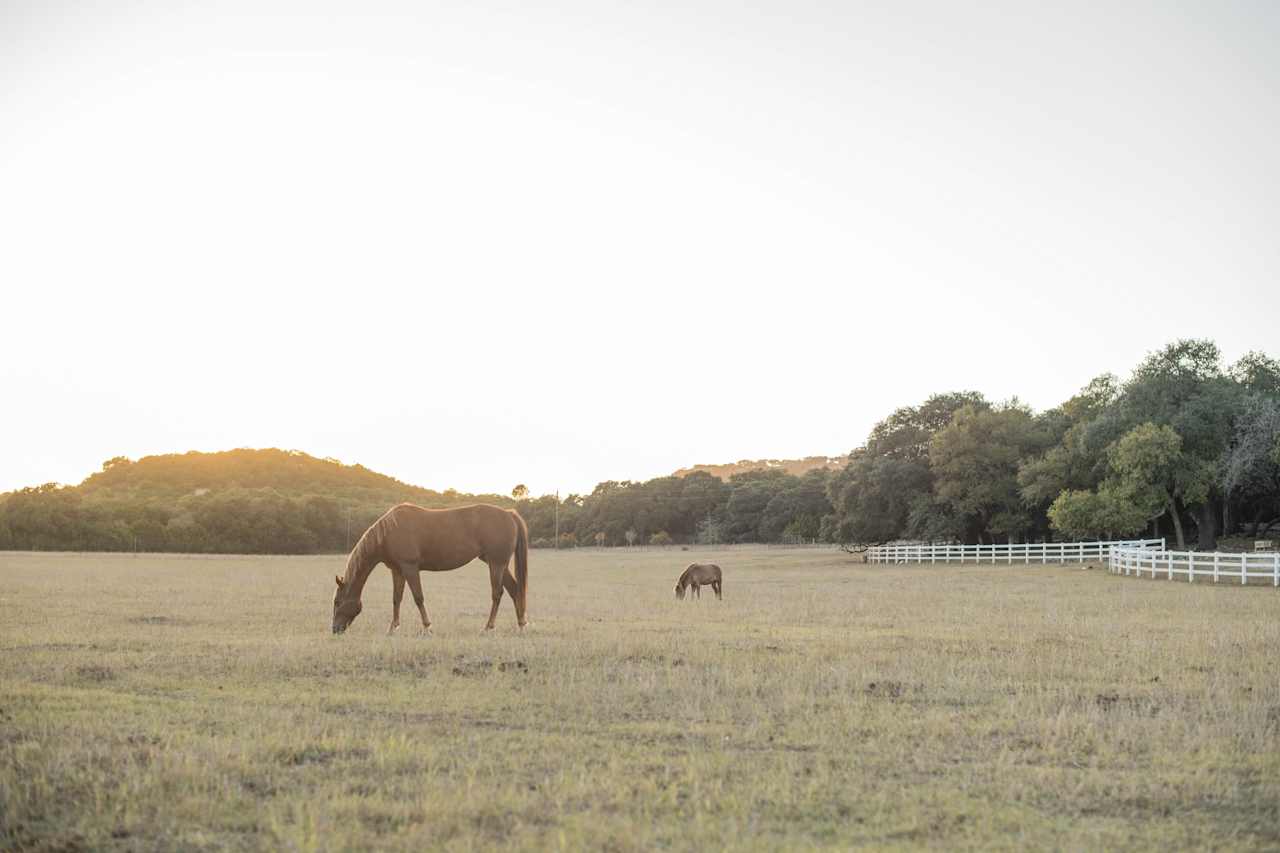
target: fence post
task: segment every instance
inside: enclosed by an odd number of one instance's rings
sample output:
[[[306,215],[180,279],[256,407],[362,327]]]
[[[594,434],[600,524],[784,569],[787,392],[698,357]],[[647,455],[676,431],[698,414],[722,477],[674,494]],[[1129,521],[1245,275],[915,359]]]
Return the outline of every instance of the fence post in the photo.
[[[1280,587],[1280,552],[1273,555],[1273,585],[1276,587]]]
[[[1247,585],[1247,553],[1243,552],[1241,554],[1241,581],[1242,585]]]
[[[1219,579],[1219,555],[1216,551],[1213,556],[1214,557],[1213,564],[1213,581],[1216,585]]]

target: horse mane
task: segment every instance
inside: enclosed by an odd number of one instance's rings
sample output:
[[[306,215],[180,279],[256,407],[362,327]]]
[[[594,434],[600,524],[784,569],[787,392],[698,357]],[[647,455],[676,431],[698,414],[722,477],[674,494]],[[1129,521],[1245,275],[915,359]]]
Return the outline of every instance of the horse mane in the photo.
[[[373,523],[360,537],[350,554],[343,583],[351,583],[362,570],[367,571],[376,559],[376,555],[388,532],[399,524],[396,512],[400,505],[389,510]]]

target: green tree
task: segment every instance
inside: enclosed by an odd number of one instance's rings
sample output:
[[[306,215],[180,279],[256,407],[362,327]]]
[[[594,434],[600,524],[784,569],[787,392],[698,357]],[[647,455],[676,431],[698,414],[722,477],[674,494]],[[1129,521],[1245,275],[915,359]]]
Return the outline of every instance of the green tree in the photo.
[[[1042,452],[1047,444],[1047,438],[1028,409],[1015,401],[999,408],[965,407],[956,412],[950,425],[935,435],[930,444],[930,465],[935,481],[934,491],[938,499],[949,506],[956,516],[971,521],[979,536],[993,542],[997,536],[1012,538],[1025,535],[1034,525],[1034,518],[1019,492],[1018,467],[1024,459]]]
[[[1136,505],[1146,510],[1149,515],[1157,515],[1163,510],[1170,514],[1174,527],[1178,548],[1185,548],[1185,537],[1180,519],[1183,506],[1205,503],[1214,482],[1215,468],[1211,462],[1189,456],[1183,451],[1183,439],[1171,426],[1146,423],[1134,428],[1110,449],[1110,462],[1117,488],[1128,493]]]
[[[1242,356],[1230,369],[1230,376],[1247,391],[1271,397],[1280,397],[1280,361],[1261,352],[1251,351]]]
[[[866,444],[850,453],[848,465],[828,478],[827,493],[832,510],[821,522],[822,538],[842,543],[863,545],[883,543],[908,534],[944,539],[961,535],[954,524],[943,526],[934,523],[944,516],[916,512],[917,524],[911,522],[913,511],[932,503],[933,476],[929,463],[930,446],[934,436],[950,424],[956,412],[964,408],[985,409],[990,405],[977,392],[954,392],[932,396],[919,406],[900,408],[873,427]]]
[[[900,537],[907,530],[909,513],[916,502],[930,495],[932,478],[926,461],[873,455],[865,447],[853,452],[848,465],[830,478],[827,488],[832,511],[825,524],[824,538],[847,544],[871,545],[884,543]]]
[[[1064,490],[1047,510],[1052,527],[1069,539],[1109,539],[1139,534],[1148,521],[1149,515],[1134,495],[1116,483],[1108,483],[1096,491],[1078,490]]]
[[[1122,435],[1127,435],[1133,428],[1146,423],[1170,427],[1182,440],[1176,464],[1183,466],[1178,476],[1185,483],[1200,483],[1207,478],[1208,486],[1193,488],[1180,495],[1169,512],[1177,534],[1185,511],[1195,518],[1199,547],[1203,550],[1214,550],[1221,514],[1218,510],[1223,500],[1221,469],[1235,431],[1234,424],[1247,399],[1245,389],[1222,369],[1219,349],[1211,340],[1181,339],[1148,356],[1138,365],[1117,403],[1114,420],[1123,427]]]

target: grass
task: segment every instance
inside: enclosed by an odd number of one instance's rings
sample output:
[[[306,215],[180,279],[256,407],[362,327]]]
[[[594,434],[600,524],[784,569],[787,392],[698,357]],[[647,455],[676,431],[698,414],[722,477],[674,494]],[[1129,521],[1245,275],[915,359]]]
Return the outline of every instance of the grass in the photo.
[[[387,638],[391,580],[380,568],[365,593],[365,611],[344,637],[330,636],[332,579],[343,559],[0,554],[0,848],[23,850],[211,850],[505,849],[1103,848],[1280,848],[1280,596],[1275,589],[1137,580],[1074,567],[866,566],[837,551],[759,549],[715,553],[672,550],[533,552],[529,631],[515,633],[512,605],[504,601],[497,632],[483,637],[489,582],[481,564],[423,579],[435,636],[416,636],[413,606],[405,607],[401,636]],[[723,565],[726,600],[674,601],[674,578],[693,557]]]

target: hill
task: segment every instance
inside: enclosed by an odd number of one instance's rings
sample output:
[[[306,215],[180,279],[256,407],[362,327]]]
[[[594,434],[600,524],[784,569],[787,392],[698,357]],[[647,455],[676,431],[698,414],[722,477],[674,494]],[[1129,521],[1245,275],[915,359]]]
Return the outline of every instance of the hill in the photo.
[[[811,470],[820,469],[839,469],[844,467],[848,460],[847,456],[834,457],[820,456],[810,456],[802,459],[786,460],[769,459],[755,460],[741,460],[735,463],[717,464],[699,464],[677,470],[673,476],[683,477],[695,472],[705,472],[727,482],[732,476],[750,471],[769,470],[778,470],[794,476],[801,476]]]
[[[269,448],[147,456],[135,461],[116,456],[77,486],[65,487],[49,484],[0,495],[0,549],[125,550],[244,553],[300,553],[341,552],[388,507],[403,500],[437,508],[481,502],[511,505],[510,499],[495,495],[472,495],[449,490],[442,492],[410,485],[358,465],[348,465],[299,452]]]

